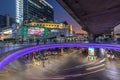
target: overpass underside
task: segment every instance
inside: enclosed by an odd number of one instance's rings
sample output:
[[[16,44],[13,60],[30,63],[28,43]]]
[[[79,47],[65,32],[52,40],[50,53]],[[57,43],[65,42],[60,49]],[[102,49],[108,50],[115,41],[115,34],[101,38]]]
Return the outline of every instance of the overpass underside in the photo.
[[[118,25],[119,23],[120,25],[120,0],[114,0],[116,1],[110,0],[57,0],[63,7],[82,27],[82,28],[90,33],[95,34],[99,34],[108,33],[112,31],[114,27]]]

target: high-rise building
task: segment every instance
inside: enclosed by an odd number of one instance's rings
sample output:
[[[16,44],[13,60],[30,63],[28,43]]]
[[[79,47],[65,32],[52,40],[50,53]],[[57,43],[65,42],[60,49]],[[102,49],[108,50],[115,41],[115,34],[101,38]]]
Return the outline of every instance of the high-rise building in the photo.
[[[54,21],[54,17],[53,13],[54,15],[53,8],[49,3],[44,0],[16,0],[16,22],[20,24],[28,23],[34,21],[38,22],[41,21],[45,22],[50,21]]]
[[[12,18],[7,14],[8,15],[0,15],[0,32],[3,28],[10,27],[14,22],[15,24],[15,20]]]

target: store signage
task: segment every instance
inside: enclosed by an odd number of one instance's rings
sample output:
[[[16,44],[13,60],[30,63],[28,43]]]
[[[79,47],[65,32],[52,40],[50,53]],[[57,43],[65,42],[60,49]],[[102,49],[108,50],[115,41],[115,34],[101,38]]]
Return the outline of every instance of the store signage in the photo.
[[[95,53],[94,48],[91,47],[89,48],[88,49],[89,56],[95,56]]]
[[[42,26],[24,26],[21,31],[22,35],[23,35],[30,38],[46,38],[48,36],[49,32],[50,31],[46,28]]]
[[[64,32],[64,30],[58,29],[51,29],[50,32]]]

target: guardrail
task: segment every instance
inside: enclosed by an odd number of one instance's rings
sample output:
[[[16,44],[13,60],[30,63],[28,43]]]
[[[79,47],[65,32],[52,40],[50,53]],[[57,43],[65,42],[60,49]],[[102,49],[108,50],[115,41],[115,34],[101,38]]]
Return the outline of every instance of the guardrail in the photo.
[[[13,44],[9,45],[5,44],[2,46],[0,44],[0,56],[2,53],[6,53],[6,52],[18,49],[31,46],[38,45],[38,44],[38,43],[27,43],[28,44],[24,43],[26,44]],[[39,44],[39,45],[47,44],[51,44],[58,43],[56,44],[70,43],[91,43],[104,44],[119,44],[120,42],[112,41],[98,41],[100,42],[92,41],[71,41],[67,42],[43,42],[39,43]]]
[[[13,45],[3,46],[0,46],[0,55],[7,52],[18,49],[23,48],[29,46],[36,45],[34,44],[17,44]]]
[[[0,62],[0,68],[2,71],[2,68],[11,62],[17,59],[22,56],[27,55],[25,54],[30,54],[30,53],[42,50],[51,49],[60,48],[64,48],[68,47],[66,48],[75,47],[79,48],[83,47],[88,48],[88,47],[101,48],[105,48],[109,49],[120,50],[120,45],[106,44],[96,44],[88,43],[90,44],[84,43],[85,44],[81,43],[82,44],[74,43],[68,43],[64,44],[48,44],[40,46],[41,45],[35,46],[34,46],[20,50],[19,50],[15,52],[10,55],[9,55],[4,59]]]

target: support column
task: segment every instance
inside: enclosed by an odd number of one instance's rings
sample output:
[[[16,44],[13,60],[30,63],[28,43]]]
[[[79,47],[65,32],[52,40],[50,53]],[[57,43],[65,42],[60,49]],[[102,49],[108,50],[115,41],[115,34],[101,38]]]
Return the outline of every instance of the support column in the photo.
[[[32,55],[32,61],[34,64],[35,60],[35,56],[36,52],[33,52]]]
[[[61,48],[61,53],[64,53],[63,48]]]
[[[61,54],[61,57],[64,52],[63,48],[61,48],[60,56]]]

